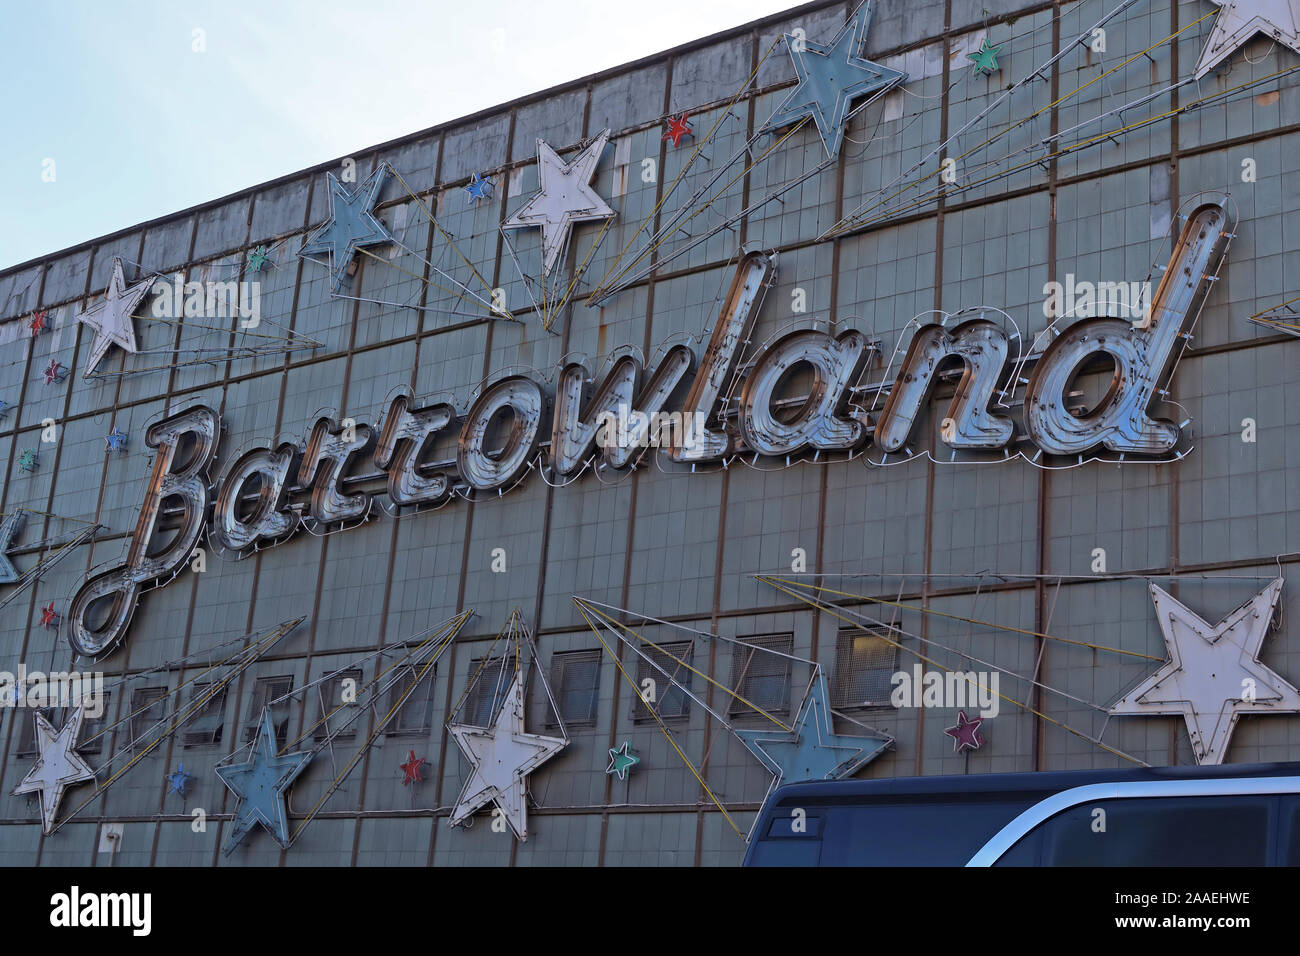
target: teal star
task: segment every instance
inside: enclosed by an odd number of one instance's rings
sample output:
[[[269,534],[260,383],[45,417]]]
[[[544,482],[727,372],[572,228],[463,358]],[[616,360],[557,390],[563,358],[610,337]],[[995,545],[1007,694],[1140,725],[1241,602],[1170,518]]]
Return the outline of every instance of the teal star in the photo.
[[[975,53],[967,54],[968,58],[973,61],[972,71],[986,75],[991,75],[999,71],[1000,67],[997,61],[997,56],[1002,50],[1004,45],[991,46],[986,36],[982,42],[980,50]]]
[[[259,273],[265,270],[268,265],[272,264],[269,253],[263,245],[259,245],[249,254],[248,266],[251,271],[255,273]]]
[[[290,842],[285,792],[292,782],[305,768],[313,755],[310,751],[278,754],[274,726],[269,709],[263,711],[259,732],[253,744],[251,759],[242,763],[215,767],[216,773],[238,799],[230,831],[222,852],[228,856],[258,823],[266,828],[281,847],[286,848]]]
[[[849,775],[885,750],[891,742],[888,738],[838,734],[834,732],[829,695],[825,675],[819,671],[795,718],[791,732],[756,730],[737,730],[733,733],[775,776],[773,787],[785,783],[840,779]]]
[[[798,82],[759,131],[770,131],[788,126],[805,117],[812,117],[829,158],[837,156],[843,139],[853,99],[876,98],[905,81],[907,75],[858,56],[866,37],[874,0],[866,0],[854,12],[829,45],[806,40],[797,45],[790,36],[787,42]]]
[[[606,770],[606,774],[616,774],[620,780],[625,780],[628,772],[632,767],[640,763],[640,758],[629,751],[630,741],[624,741],[620,748],[609,748],[610,763]]]
[[[328,254],[331,277],[331,294],[337,294],[358,251],[367,247],[396,241],[395,237],[375,215],[374,210],[389,167],[382,163],[364,182],[351,191],[331,173],[326,173],[330,208],[329,218],[311,234],[299,252],[300,257]]]
[[[20,469],[25,472],[32,472],[38,467],[38,457],[35,451],[31,449],[27,449],[19,456],[18,461]]]

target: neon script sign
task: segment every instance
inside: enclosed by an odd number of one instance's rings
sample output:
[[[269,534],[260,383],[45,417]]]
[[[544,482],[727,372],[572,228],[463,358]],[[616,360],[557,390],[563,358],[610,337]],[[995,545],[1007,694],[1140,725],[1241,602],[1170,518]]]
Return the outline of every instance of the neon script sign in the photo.
[[[1225,252],[1229,221],[1223,204],[1206,201],[1187,216],[1149,311],[1140,323],[1091,317],[1065,327],[1036,358],[1027,379],[1019,376],[1030,360],[1010,362],[1011,337],[996,323],[980,318],[948,327],[936,322],[918,327],[891,383],[859,387],[872,348],[863,332],[793,331],[767,344],[750,363],[738,361],[775,266],[772,256],[751,252],[741,259],[697,369],[693,350],[679,343],[666,351],[651,372],[632,354],[616,359],[597,386],[579,362],[561,367],[552,395],[533,375],[512,374],[485,385],[463,414],[447,402],[420,406],[405,394],[394,397],[380,426],[319,418],[304,443],[253,448],[236,459],[215,486],[208,479],[222,424],[216,411],[200,404],[169,416],[147,428],[145,442],[158,451],[131,542],[121,563],[88,576],[72,599],[67,617],[70,643],[77,654],[94,658],[110,652],[127,634],[140,592],[166,584],[182,571],[206,534],[209,546],[241,556],[286,540],[302,527],[339,528],[371,517],[376,493],[355,491],[357,467],[367,460],[376,468],[391,506],[441,506],[453,497],[498,496],[521,481],[534,466],[567,481],[592,466],[626,470],[654,443],[668,460],[691,467],[726,462],[738,455],[793,460],[874,449],[880,460],[909,453],[907,445],[944,368],[957,365],[961,373],[938,435],[950,448],[1012,457],[1016,429],[1006,397],[1023,385],[1022,434],[1043,455],[1075,460],[1101,448],[1115,457],[1164,460],[1180,441],[1180,425],[1147,414],[1172,373],[1179,340],[1186,337]],[[1105,394],[1090,412],[1070,407],[1070,390],[1081,373],[1103,359],[1115,370]],[[627,418],[658,419],[683,388],[678,426],[667,438],[625,426]],[[778,395],[795,368],[804,373],[808,393],[791,408]],[[439,435],[458,429],[454,461],[431,462],[429,453]],[[878,406],[861,403],[869,392],[884,400]]]

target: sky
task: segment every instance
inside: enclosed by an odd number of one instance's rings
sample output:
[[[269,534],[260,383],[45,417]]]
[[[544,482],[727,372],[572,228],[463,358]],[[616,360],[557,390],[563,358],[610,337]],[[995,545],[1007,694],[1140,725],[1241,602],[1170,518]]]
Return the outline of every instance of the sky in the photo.
[[[369,0],[172,2],[67,0],[29,5],[0,0],[0,75],[4,144],[0,151],[0,269],[507,101],[795,6],[800,0],[474,0],[468,3]]]

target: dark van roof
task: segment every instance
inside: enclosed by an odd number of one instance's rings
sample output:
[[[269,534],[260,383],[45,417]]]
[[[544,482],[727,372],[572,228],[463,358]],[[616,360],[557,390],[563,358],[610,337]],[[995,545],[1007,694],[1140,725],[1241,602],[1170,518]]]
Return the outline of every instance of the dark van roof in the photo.
[[[821,805],[912,797],[932,798],[950,795],[973,798],[979,795],[1048,794],[1086,785],[1105,782],[1283,776],[1300,776],[1300,762],[1237,764],[1210,766],[1193,766],[1118,768],[1103,770],[1051,771],[987,774],[937,775],[921,777],[806,782],[784,785],[773,794],[768,807],[799,805]]]

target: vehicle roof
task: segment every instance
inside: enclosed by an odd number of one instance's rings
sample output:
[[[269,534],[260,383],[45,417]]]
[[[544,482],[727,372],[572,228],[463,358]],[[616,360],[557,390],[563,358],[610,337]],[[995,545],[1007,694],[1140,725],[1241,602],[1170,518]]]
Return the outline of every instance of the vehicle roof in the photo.
[[[768,803],[769,808],[780,806],[848,803],[904,797],[935,797],[951,795],[967,798],[1016,794],[1053,793],[1085,785],[1111,782],[1282,776],[1300,776],[1300,762],[1227,765],[1120,768],[1097,770],[1020,772],[1016,773],[941,775],[880,779],[858,779],[793,783],[778,788]]]

